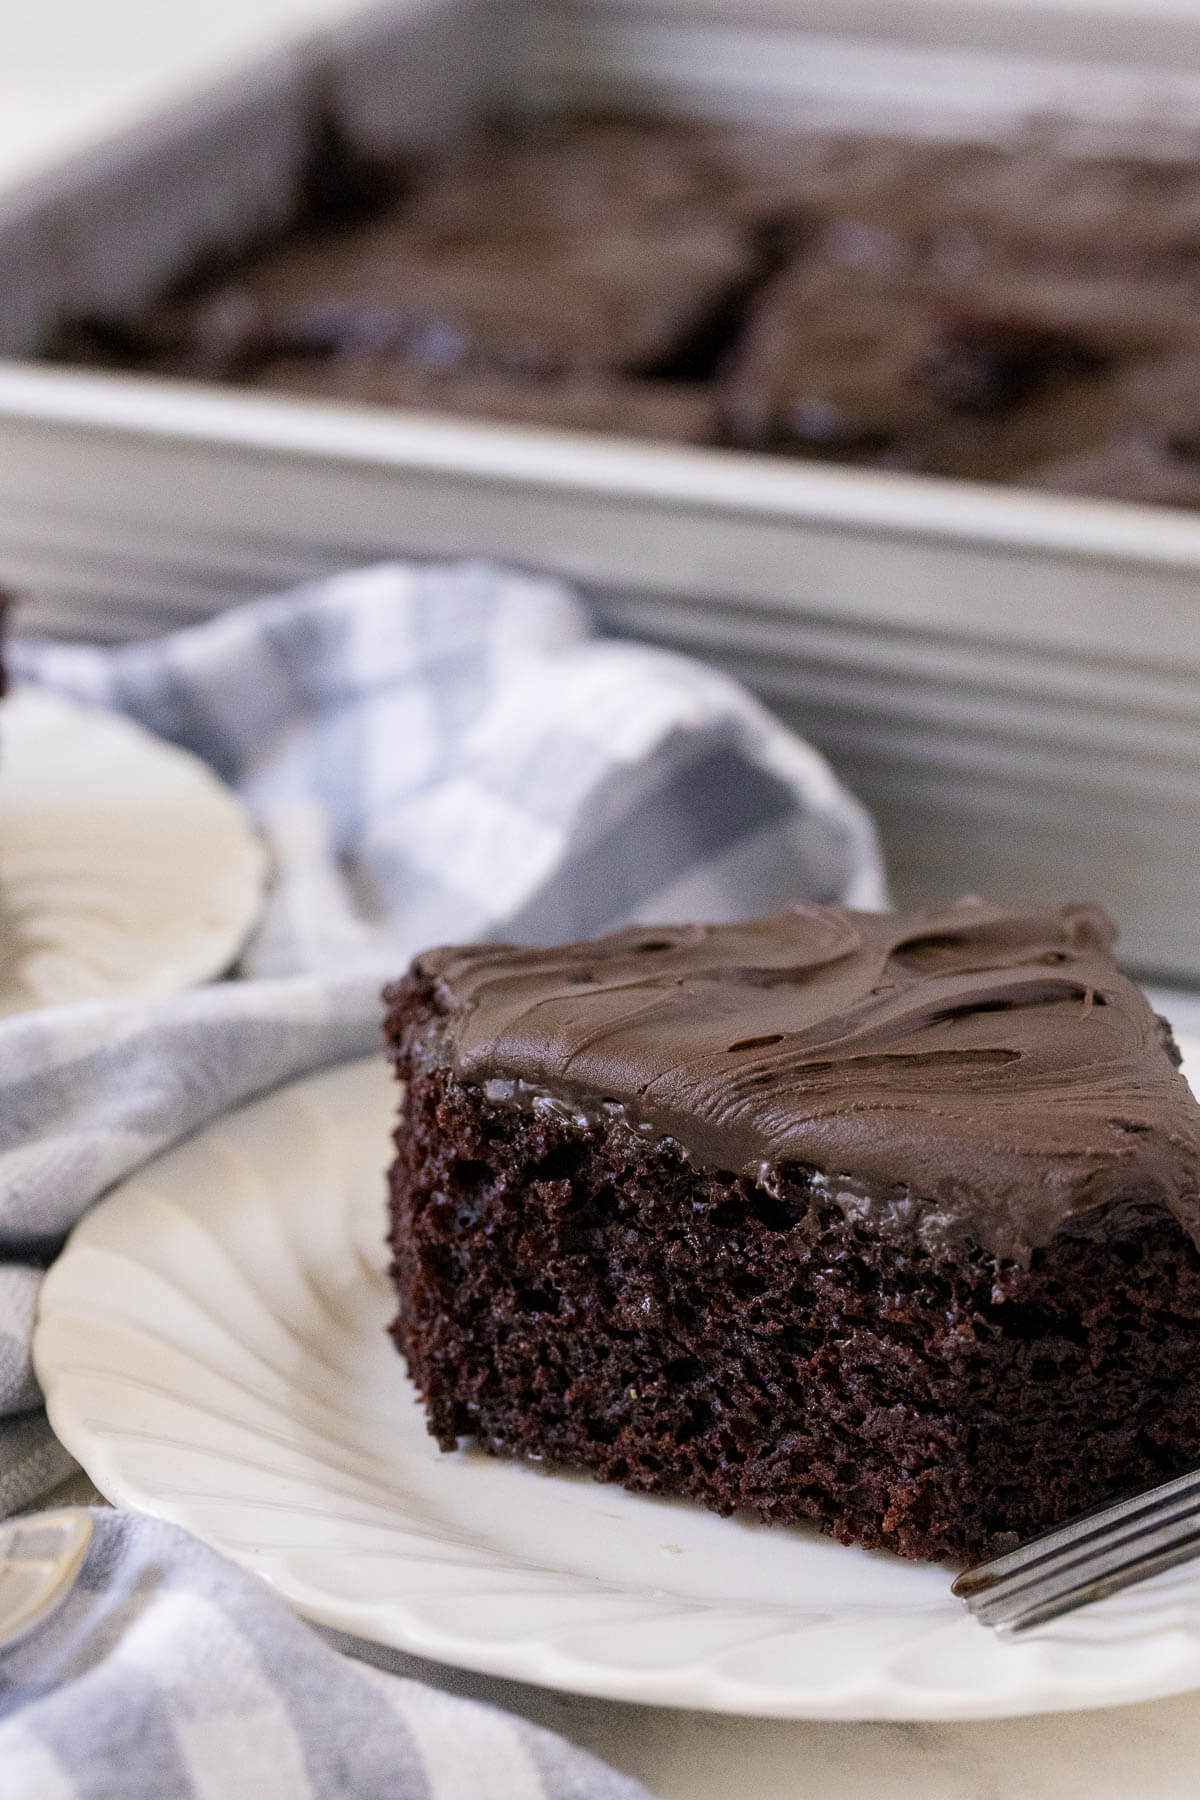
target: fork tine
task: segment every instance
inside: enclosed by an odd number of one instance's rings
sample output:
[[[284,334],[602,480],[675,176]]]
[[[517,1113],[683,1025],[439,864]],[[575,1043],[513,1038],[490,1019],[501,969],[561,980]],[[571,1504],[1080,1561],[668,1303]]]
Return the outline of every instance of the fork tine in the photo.
[[[1065,1571],[1079,1567],[1098,1556],[1110,1556],[1145,1539],[1149,1534],[1195,1517],[1200,1509],[1200,1492],[1163,1498],[1134,1512],[1125,1512],[1123,1516],[1093,1520],[1090,1530],[1047,1551],[1018,1568],[954,1590],[973,1611],[1038,1584],[1058,1578]]]
[[[999,1636],[1014,1636],[1099,1600],[1196,1556],[1200,1551],[1200,1528],[1186,1537],[1153,1552],[1148,1551],[1098,1579],[1047,1597],[1035,1604],[1028,1604],[1021,1610],[994,1621],[994,1628]]]
[[[1070,1599],[1078,1606],[1097,1596],[1097,1590],[1111,1591],[1154,1571],[1163,1555],[1178,1561],[1200,1549],[1200,1502],[1194,1502],[1186,1508],[1115,1540],[1098,1539],[1089,1551],[1061,1560],[1030,1576],[1013,1576],[1005,1585],[968,1602],[969,1609],[984,1623],[997,1625]]]
[[[1200,1495],[1200,1469],[1091,1510],[1028,1540],[1016,1549],[961,1573],[952,1585],[952,1592],[962,1599],[993,1586],[1017,1572],[1050,1561],[1125,1522],[1134,1523],[1151,1514]]]

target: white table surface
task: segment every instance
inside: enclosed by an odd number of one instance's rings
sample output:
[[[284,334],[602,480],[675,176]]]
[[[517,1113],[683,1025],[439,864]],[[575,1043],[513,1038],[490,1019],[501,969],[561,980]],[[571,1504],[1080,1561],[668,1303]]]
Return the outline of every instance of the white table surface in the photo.
[[[786,1723],[742,1720],[583,1699],[459,1672],[343,1642],[342,1646],[453,1691],[493,1701],[572,1739],[643,1782],[657,1800],[1191,1800],[1200,1793],[1200,1694],[1105,1712],[963,1725]],[[362,0],[206,0],[202,7],[168,5],[159,0],[40,0],[36,7],[6,8],[0,72],[0,187],[39,172],[261,49],[302,35],[360,7]],[[1200,999],[1157,996],[1183,1029],[1200,1036]],[[87,1483],[74,1483],[54,1498],[88,1498]],[[1200,0],[1175,0],[1187,14]]]
[[[491,1701],[561,1734],[642,1782],[657,1800],[1193,1800],[1200,1791],[1200,1694],[1099,1712],[950,1725],[918,1723],[834,1724],[748,1720],[583,1699],[450,1671],[413,1659],[386,1660],[380,1652],[379,1663],[460,1694]]]

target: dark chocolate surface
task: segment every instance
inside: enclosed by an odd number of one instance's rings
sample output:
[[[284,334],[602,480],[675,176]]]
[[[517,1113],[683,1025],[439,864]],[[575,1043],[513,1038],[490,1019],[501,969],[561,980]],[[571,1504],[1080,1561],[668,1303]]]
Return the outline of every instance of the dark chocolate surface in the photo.
[[[903,1229],[919,1211],[923,1242],[970,1240],[997,1257],[1024,1260],[1065,1226],[1084,1231],[1131,1208],[1167,1211],[1200,1244],[1200,1109],[1166,1051],[1162,1029],[1142,993],[1118,972],[1110,952],[1115,929],[1100,909],[1082,905],[1022,913],[972,900],[937,910],[892,917],[810,906],[738,925],[634,928],[601,940],[544,950],[491,946],[436,949],[417,959],[416,974],[434,983],[455,1073],[497,1099],[618,1107],[631,1126],[674,1139],[695,1162],[752,1175],[768,1187],[781,1167],[815,1171],[847,1214]]]

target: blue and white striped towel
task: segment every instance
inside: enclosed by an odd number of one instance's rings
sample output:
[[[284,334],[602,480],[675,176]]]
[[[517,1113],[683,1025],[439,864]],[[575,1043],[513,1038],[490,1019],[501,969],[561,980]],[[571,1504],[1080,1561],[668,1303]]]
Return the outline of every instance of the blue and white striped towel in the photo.
[[[727,678],[670,653],[594,638],[585,615],[560,584],[483,565],[412,566],[387,563],[242,608],[165,640],[119,648],[18,644],[9,660],[16,676],[124,713],[203,756],[250,802],[271,844],[276,872],[270,902],[236,979],[165,1001],[78,1004],[0,1021],[0,1515],[28,1504],[74,1466],[47,1426],[28,1359],[36,1292],[45,1257],[97,1195],[149,1156],[248,1096],[377,1044],[379,984],[427,943],[501,936],[531,943],[587,935],[633,920],[734,917],[803,897],[873,908],[886,898],[872,824],[819,758]],[[177,1757],[159,1780],[151,1732],[144,1752],[128,1742],[98,1667],[145,1655],[176,1745],[202,1746],[212,1721],[236,1737],[240,1674],[258,1655],[244,1646],[199,1682],[180,1621],[189,1609],[210,1619],[216,1647],[234,1594],[256,1594],[209,1552],[146,1522],[106,1520],[73,1612],[1,1672],[0,1767],[35,1771],[13,1795],[233,1795],[244,1790]],[[311,1763],[308,1786],[257,1772],[243,1786],[262,1800],[278,1794],[463,1794],[420,1774],[426,1743],[397,1754],[387,1779],[313,1777],[315,1749],[299,1738],[287,1754]],[[479,1793],[618,1794],[616,1779],[527,1748],[543,1788],[496,1778]],[[287,1656],[259,1659],[251,1738],[300,1706],[288,1685]],[[69,1693],[80,1697],[74,1728],[94,1747],[89,1765],[62,1762],[38,1720],[69,1716]],[[144,1556],[154,1564],[154,1580],[128,1575]],[[50,1683],[56,1699],[23,1705]]]
[[[326,1800],[647,1800],[641,1788],[562,1740],[492,1707],[470,1702],[336,1653],[261,1583],[174,1526],[126,1514],[98,1512],[88,1556],[67,1602],[30,1637],[0,1657],[0,1792],[6,1800]]]

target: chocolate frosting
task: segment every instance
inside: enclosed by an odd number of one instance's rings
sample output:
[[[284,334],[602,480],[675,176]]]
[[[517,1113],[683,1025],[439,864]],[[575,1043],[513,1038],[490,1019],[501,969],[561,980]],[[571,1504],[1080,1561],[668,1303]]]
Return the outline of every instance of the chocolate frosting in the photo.
[[[828,1198],[885,1229],[913,1225],[931,1246],[969,1239],[997,1257],[1023,1260],[1065,1225],[1087,1231],[1126,1207],[1167,1209],[1200,1246],[1200,1109],[1167,1052],[1161,1027],[1144,996],[1113,964],[1114,927],[1102,910],[1084,905],[1021,913],[971,899],[943,909],[892,917],[803,904],[776,916],[733,925],[632,928],[597,941],[543,949],[490,946],[436,949],[417,959],[416,972],[435,984],[456,1073],[497,1096],[615,1109],[635,1128],[674,1139],[694,1162],[750,1175],[769,1186],[797,1165]]]

